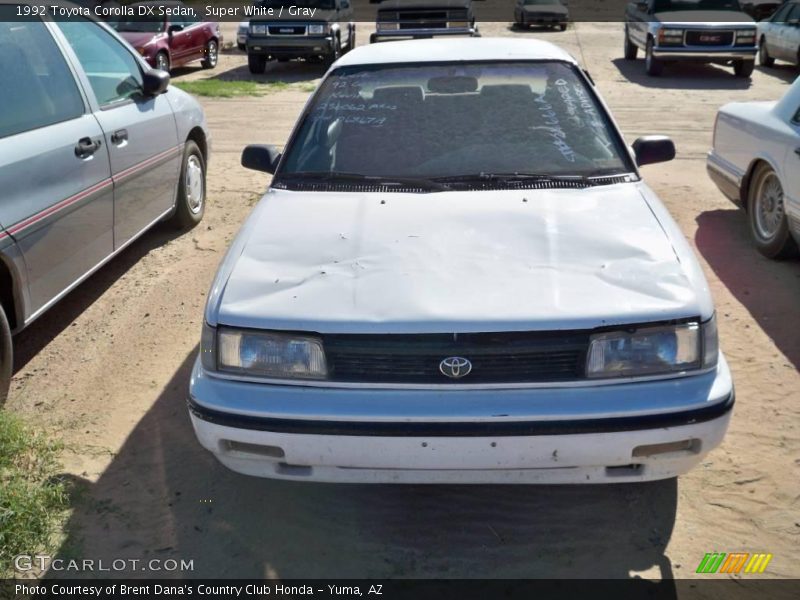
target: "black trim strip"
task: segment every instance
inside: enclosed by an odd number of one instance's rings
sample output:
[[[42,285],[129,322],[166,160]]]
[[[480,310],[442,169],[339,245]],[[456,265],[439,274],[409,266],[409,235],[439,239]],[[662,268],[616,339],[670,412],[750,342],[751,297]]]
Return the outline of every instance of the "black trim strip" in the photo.
[[[266,418],[227,413],[203,407],[190,398],[187,402],[191,413],[201,420],[214,424],[239,429],[298,434],[395,437],[429,436],[438,437],[526,436],[604,433],[656,429],[689,425],[709,421],[722,416],[732,410],[735,400],[733,390],[727,399],[702,408],[672,413],[612,418],[551,421],[443,422],[395,422],[329,421],[302,419]]]

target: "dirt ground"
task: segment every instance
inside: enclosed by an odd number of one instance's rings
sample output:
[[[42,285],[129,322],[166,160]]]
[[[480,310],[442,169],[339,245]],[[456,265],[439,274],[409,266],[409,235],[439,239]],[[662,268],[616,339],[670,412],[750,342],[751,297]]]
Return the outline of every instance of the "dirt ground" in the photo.
[[[700,65],[669,69],[658,79],[645,77],[643,61],[623,62],[621,25],[581,23],[564,32],[517,32],[502,22],[482,26],[483,34],[547,39],[566,47],[588,68],[629,142],[645,133],[672,135],[678,149],[677,161],[644,168],[644,177],[666,203],[699,256],[716,301],[721,343],[735,377],[737,404],[725,443],[690,473],[678,479],[638,485],[515,487],[356,486],[281,482],[243,477],[227,471],[196,443],[185,407],[191,363],[196,355],[205,296],[226,247],[269,181],[266,176],[239,167],[240,150],[249,142],[284,143],[321,70],[299,63],[275,64],[258,80],[290,82],[287,88],[256,98],[202,99],[214,137],[206,217],[200,227],[179,237],[161,228],[146,235],[16,338],[17,361],[8,408],[32,418],[65,442],[64,471],[75,482],[77,507],[66,525],[59,557],[193,559],[191,573],[126,572],[117,575],[220,577],[647,577],[690,577],[706,551],[768,552],[775,555],[764,576],[800,578],[800,261],[769,262],[752,249],[744,216],[718,192],[704,171],[716,109],[731,100],[778,99],[796,75],[794,68],[757,69],[751,83],[733,77],[729,68]],[[227,51],[214,72],[189,67],[174,74],[176,81],[205,77],[250,78],[242,53]],[[365,44],[371,27],[362,23],[358,41]],[[230,40],[236,24],[226,24]]]

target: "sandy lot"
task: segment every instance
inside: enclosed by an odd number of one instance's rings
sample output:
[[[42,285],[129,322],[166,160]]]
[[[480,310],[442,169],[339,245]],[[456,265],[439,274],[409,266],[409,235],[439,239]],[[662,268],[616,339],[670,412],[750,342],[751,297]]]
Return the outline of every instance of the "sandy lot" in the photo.
[[[66,526],[60,557],[194,559],[194,577],[571,577],[691,577],[704,552],[773,552],[767,576],[800,578],[800,261],[776,263],[761,258],[751,246],[743,214],[725,200],[706,176],[704,162],[717,107],[731,100],[777,99],[797,74],[791,67],[756,71],[751,83],[734,78],[730,70],[706,65],[667,70],[663,78],[646,79],[643,62],[623,62],[620,24],[579,24],[565,32],[515,32],[505,23],[484,24],[483,35],[512,35],[551,40],[569,49],[592,74],[629,142],[644,133],[667,133],[677,142],[678,160],[644,169],[644,176],[668,206],[701,260],[717,304],[721,343],[733,370],[738,400],[727,439],[699,467],[677,481],[593,487],[388,487],[288,483],[247,478],[227,472],[195,442],[185,406],[190,366],[196,355],[205,296],[221,255],[268,182],[267,177],[239,167],[240,150],[250,142],[283,143],[321,71],[298,63],[275,65],[259,80],[290,82],[289,88],[257,98],[203,101],[214,137],[206,218],[199,228],[180,237],[161,229],[143,237],[17,338],[17,361],[8,408],[31,417],[66,442],[65,473],[75,482],[77,507]],[[249,78],[242,53],[228,52],[213,73],[189,68],[174,74],[177,80],[205,77]],[[362,24],[358,41],[365,43],[370,28]]]

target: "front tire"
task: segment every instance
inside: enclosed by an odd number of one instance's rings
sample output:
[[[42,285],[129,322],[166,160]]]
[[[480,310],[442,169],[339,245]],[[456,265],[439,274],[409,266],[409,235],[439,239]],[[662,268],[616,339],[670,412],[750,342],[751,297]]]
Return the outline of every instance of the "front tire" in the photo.
[[[185,144],[183,160],[178,187],[175,212],[169,220],[169,223],[178,229],[183,230],[191,229],[201,221],[204,214],[206,201],[206,171],[204,158],[197,144],[189,139]]]
[[[205,69],[212,69],[216,67],[218,60],[218,44],[216,40],[211,40],[206,44],[205,53],[205,58],[201,62],[202,67]]]
[[[357,26],[353,25],[349,32],[348,43],[347,48],[347,52],[349,52],[354,49],[355,49],[356,45],[356,27]]]
[[[651,37],[647,42],[645,59],[646,73],[651,76],[660,76],[663,70],[663,63],[653,55],[654,47],[653,40]]]
[[[638,52],[638,48],[630,39],[627,27],[626,26],[624,37],[624,56],[625,60],[636,60]]]
[[[759,64],[764,67],[773,67],[775,59],[770,56],[766,44],[766,39],[762,35],[759,45]]]
[[[772,259],[781,259],[796,255],[798,247],[791,235],[785,210],[783,186],[774,170],[766,164],[761,164],[753,174],[748,192],[748,214],[751,232],[756,247],[761,254]]]
[[[12,374],[13,362],[13,357],[12,340],[10,327],[4,311],[0,306],[0,409],[5,404],[7,397]]]
[[[733,62],[734,71],[734,75],[739,78],[750,78],[754,70],[755,62],[754,60],[737,60]]]
[[[155,58],[155,68],[164,71],[168,73],[170,72],[170,60],[168,54],[162,51],[158,52]]]
[[[266,56],[258,55],[248,54],[248,68],[251,74],[261,74],[265,73],[267,60]]]
[[[333,64],[337,60],[341,57],[342,53],[341,47],[341,43],[340,38],[336,37],[333,43],[333,48],[330,54],[326,56],[325,60],[325,64],[329,66]]]

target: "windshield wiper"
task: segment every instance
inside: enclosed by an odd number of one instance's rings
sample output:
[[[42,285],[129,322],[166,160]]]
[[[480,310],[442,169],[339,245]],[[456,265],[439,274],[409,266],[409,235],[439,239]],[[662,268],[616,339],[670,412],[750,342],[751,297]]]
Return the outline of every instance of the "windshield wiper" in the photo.
[[[455,184],[462,183],[466,184],[473,183],[505,183],[512,184],[516,182],[521,184],[533,181],[574,184],[588,186],[596,184],[593,180],[588,177],[581,175],[555,175],[535,173],[516,172],[502,173],[490,173],[482,172],[475,174],[468,174],[434,178],[434,181],[442,183]]]
[[[308,180],[326,183],[342,183],[376,185],[391,187],[408,188],[419,188],[430,191],[445,191],[450,188],[445,183],[424,178],[380,176],[370,176],[357,173],[331,171],[329,172],[304,172],[282,173],[278,179],[282,182],[288,181]]]

